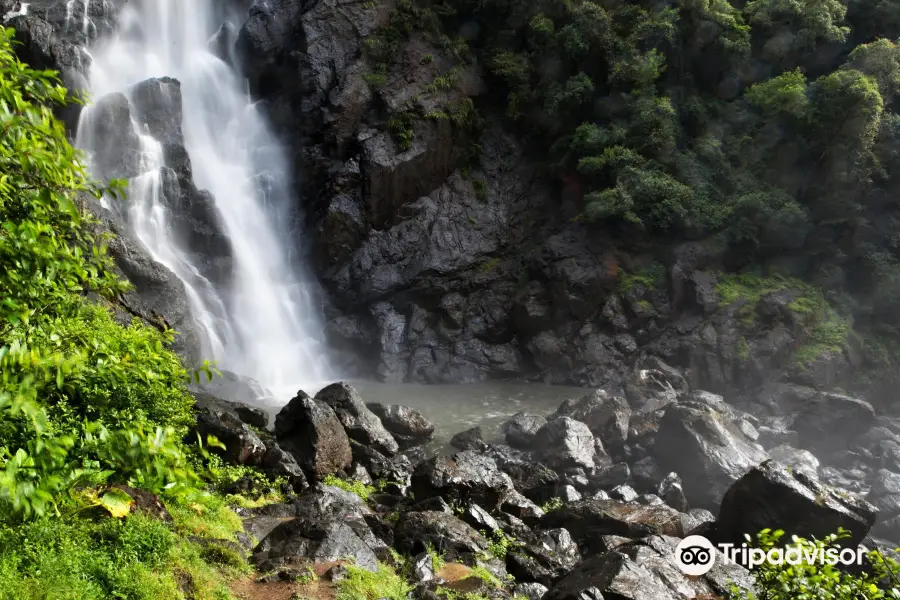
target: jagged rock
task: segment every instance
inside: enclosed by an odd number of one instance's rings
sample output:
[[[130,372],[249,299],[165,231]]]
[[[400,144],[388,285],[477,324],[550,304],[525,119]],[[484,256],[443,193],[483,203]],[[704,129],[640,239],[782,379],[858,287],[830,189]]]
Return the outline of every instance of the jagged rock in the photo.
[[[885,469],[880,469],[875,475],[872,482],[872,486],[865,499],[880,511],[876,530],[884,535],[894,535],[898,531],[896,522],[892,522],[893,518],[900,515],[900,475]]]
[[[386,430],[392,434],[402,449],[404,449],[428,442],[432,438],[435,428],[434,424],[429,421],[418,411],[408,407],[397,405],[386,405],[371,403],[366,405],[381,421]]]
[[[493,459],[466,450],[450,457],[442,456],[436,457],[419,465],[414,471],[411,482],[411,490],[418,500],[436,496],[468,502],[474,502],[490,509],[498,507],[513,488],[513,483],[509,476],[500,470]]]
[[[656,491],[659,483],[662,479],[664,475],[664,471],[657,460],[651,456],[647,456],[634,463],[631,468],[631,476],[635,483],[637,489],[644,491]]]
[[[533,461],[527,454],[508,447],[494,445],[489,448],[486,455],[494,459],[499,469],[510,477],[516,490],[534,502],[542,503],[556,496],[559,482],[559,475],[542,463]]]
[[[674,472],[667,475],[660,483],[658,490],[659,497],[663,499],[667,505],[682,513],[688,513],[690,510],[688,502],[685,496],[680,477]]]
[[[484,432],[480,426],[477,426],[458,433],[453,436],[449,442],[451,446],[459,450],[465,450],[482,451],[486,449],[487,445],[484,438]]]
[[[264,572],[305,559],[314,562],[328,562],[352,558],[356,565],[371,571],[377,570],[378,560],[374,552],[356,533],[349,525],[339,521],[313,521],[298,518],[289,520],[276,526],[259,544],[254,550],[252,559],[257,568]]]
[[[389,456],[397,453],[399,449],[397,443],[376,415],[366,407],[356,390],[345,383],[335,383],[324,388],[316,394],[315,400],[328,406],[333,410],[344,427],[349,437],[362,444],[373,447],[380,452]]]
[[[289,453],[285,451],[274,441],[266,441],[266,451],[262,459],[260,466],[268,473],[276,477],[285,477],[291,485],[295,492],[300,492],[309,487],[308,482],[302,469],[293,456]]]
[[[619,485],[608,492],[611,499],[627,503],[633,502],[637,500],[639,495],[634,489],[626,485]]]
[[[301,390],[277,415],[275,422],[275,433],[280,445],[293,455],[312,479],[319,480],[332,473],[348,468],[352,462],[352,453],[348,437],[333,410],[327,405],[312,399]]]
[[[758,446],[749,441],[725,416],[706,405],[695,403],[684,403],[668,407],[660,424],[652,450],[657,462],[667,471],[677,471],[682,479],[685,494],[692,505],[710,508],[717,506],[728,487],[753,467],[767,459],[766,453]]]
[[[401,486],[408,486],[413,469],[413,465],[410,460],[403,454],[388,458],[373,448],[363,445],[351,440],[351,446],[354,459],[377,479],[388,481]]]
[[[512,447],[522,450],[530,450],[534,449],[534,439],[537,431],[547,423],[547,419],[537,415],[533,415],[523,412],[519,412],[502,425],[502,430],[505,435],[506,442]]]
[[[161,142],[183,144],[182,117],[183,113],[181,85],[178,80],[169,77],[153,78],[140,82],[131,88],[131,102],[134,109],[134,117],[140,125],[147,128],[148,133]]]
[[[514,596],[523,598],[526,600],[542,600],[548,591],[547,587],[541,584],[532,582],[533,583],[523,583],[517,584],[513,590]]]
[[[813,451],[822,453],[826,456],[845,448],[850,441],[868,431],[874,421],[874,410],[871,404],[862,400],[838,394],[822,392],[813,397],[812,401],[807,404],[794,422],[794,427],[798,433],[800,445]]]
[[[540,533],[540,538],[533,543],[516,547],[508,551],[506,559],[507,570],[518,582],[537,582],[547,586],[552,586],[554,582],[569,573],[581,559],[578,547],[567,530],[563,529],[555,529]]]
[[[631,414],[631,409],[625,398],[614,396],[603,390],[598,390],[575,400],[566,400],[550,418],[552,420],[558,417],[568,417],[586,424],[594,436],[600,439],[606,444],[622,444],[627,438]]]
[[[595,487],[606,489],[615,487],[627,483],[631,477],[631,471],[627,463],[618,463],[601,467],[594,472],[590,479],[590,484]]]
[[[587,425],[567,417],[559,417],[550,421],[535,434],[535,441],[537,457],[540,461],[557,470],[572,466],[577,467],[593,468],[595,464],[596,451],[594,438]]]
[[[233,464],[257,466],[261,463],[267,447],[260,439],[248,426],[235,416],[225,412],[207,412],[198,413],[196,430],[202,440],[206,440],[208,436],[214,436],[225,445],[225,449],[211,447],[212,451],[220,455],[227,461]]]
[[[670,404],[677,402],[680,397],[688,393],[690,389],[682,374],[656,357],[651,356],[639,362],[624,387],[627,398],[633,408],[640,412],[648,412],[663,408]]]
[[[669,587],[649,569],[640,565],[621,552],[615,551],[591,558],[582,563],[571,573],[551,588],[543,600],[602,600],[608,597],[624,600],[680,600],[685,597]]]
[[[748,472],[732,485],[722,500],[716,524],[717,540],[742,544],[746,533],[753,535],[765,528],[785,530],[787,536],[794,535],[821,539],[843,527],[852,535],[845,543],[854,546],[860,544],[875,522],[876,508],[863,500],[828,487],[797,471],[789,472],[787,468],[774,461],[766,461]]]
[[[500,523],[490,515],[490,513],[476,504],[469,504],[459,516],[460,519],[478,531],[495,531],[501,529]]]
[[[195,409],[202,412],[209,412],[215,414],[227,413],[247,424],[262,429],[268,426],[269,415],[262,409],[242,403],[222,399],[210,394],[202,392],[194,392],[193,395],[195,399]]]
[[[232,49],[236,41],[238,35],[238,31],[232,23],[225,21],[208,41],[208,46],[211,53],[220,59],[225,62],[231,62],[232,56]]]
[[[447,560],[459,560],[471,564],[477,554],[488,551],[488,541],[480,534],[465,523],[451,514],[440,512],[425,511],[405,513],[398,523],[395,530],[395,544],[400,552],[414,554],[426,551],[429,545],[444,552]]]
[[[544,511],[533,502],[515,490],[511,490],[505,497],[501,505],[501,510],[520,519],[532,520],[540,518],[544,515]]]
[[[588,555],[605,550],[598,546],[598,541],[602,535],[617,535],[630,538],[638,538],[656,534],[661,534],[679,537],[684,534],[678,512],[667,506],[642,506],[635,504],[626,504],[612,500],[603,500],[590,498],[571,503],[548,513],[541,520],[541,527],[546,528],[564,528],[571,532],[578,545]]]
[[[796,470],[802,472],[809,477],[814,478],[818,478],[819,461],[813,454],[808,451],[799,449],[786,445],[781,445],[768,450],[769,457],[774,460],[788,467]]]
[[[93,153],[91,167],[96,176],[106,179],[117,178],[133,178],[143,173],[149,168],[142,159],[142,145],[132,122],[132,108],[125,94],[114,92],[97,99],[90,107],[85,109],[82,127],[91,132],[91,136],[88,142]]]

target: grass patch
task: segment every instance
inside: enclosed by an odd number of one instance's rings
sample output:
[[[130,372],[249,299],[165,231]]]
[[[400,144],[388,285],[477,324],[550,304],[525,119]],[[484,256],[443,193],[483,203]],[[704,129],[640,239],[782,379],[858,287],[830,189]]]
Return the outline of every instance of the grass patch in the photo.
[[[823,354],[838,354],[843,352],[852,329],[851,320],[840,316],[831,309],[826,315],[824,319],[814,325],[811,332],[809,340],[795,352],[794,359],[796,364],[803,367],[811,365]]]
[[[485,531],[481,531],[482,535],[489,540],[489,545],[488,550],[491,555],[501,560],[505,560],[507,554],[510,549],[515,547],[520,544],[515,538],[508,536],[503,530],[498,529],[489,534]]]
[[[201,503],[184,504],[178,503],[168,503],[167,508],[174,519],[175,531],[187,535],[194,535],[202,537],[235,541],[237,532],[242,531],[242,523],[240,517],[229,508],[224,498],[216,496],[210,496]]]
[[[12,527],[0,526],[0,600],[107,600],[114,598],[133,600],[171,600],[184,597],[188,591],[195,600],[226,600],[232,598],[226,586],[228,578],[248,570],[245,561],[233,551],[228,555],[194,544],[179,536],[172,526],[146,516],[134,515],[124,520],[105,518],[98,521],[77,517],[57,519],[44,518]]]
[[[348,566],[348,576],[338,584],[338,591],[337,600],[406,600],[408,595],[413,589],[410,584],[393,570],[384,564],[379,564],[378,569],[375,573],[356,566]]]
[[[554,497],[542,504],[540,508],[546,513],[551,512],[557,510],[563,506],[563,500],[558,497]]]
[[[371,495],[377,491],[375,487],[363,483],[355,480],[345,480],[333,475],[327,475],[323,481],[325,485],[336,487],[345,491],[350,492],[355,494],[365,501],[367,501]]]
[[[664,266],[658,263],[654,263],[633,274],[626,273],[623,269],[619,271],[619,291],[622,293],[627,293],[639,286],[651,291],[664,289],[666,282],[666,272]]]

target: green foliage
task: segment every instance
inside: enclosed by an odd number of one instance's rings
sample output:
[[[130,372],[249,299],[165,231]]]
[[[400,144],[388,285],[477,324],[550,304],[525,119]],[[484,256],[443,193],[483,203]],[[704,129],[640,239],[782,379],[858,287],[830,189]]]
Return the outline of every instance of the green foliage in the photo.
[[[521,544],[516,539],[508,535],[500,529],[495,529],[490,534],[486,531],[481,531],[481,534],[489,540],[488,552],[498,559],[505,560],[507,554],[510,549],[515,547]]]
[[[666,274],[665,267],[658,263],[654,263],[633,274],[629,274],[622,270],[619,271],[619,291],[623,293],[628,293],[638,285],[650,291],[661,290],[665,288],[666,282]]]
[[[323,481],[324,484],[338,488],[355,494],[365,501],[369,499],[370,495],[376,491],[375,487],[365,484],[357,480],[348,480],[342,479],[334,475],[327,475]]]
[[[13,528],[0,525],[0,600],[106,600],[113,598],[132,600],[171,600],[184,597],[179,588],[185,578],[192,582],[193,598],[200,600],[224,600],[231,597],[218,570],[224,568],[235,573],[247,571],[246,562],[234,552],[219,552],[208,546],[191,543],[160,521],[135,514],[125,520],[105,519],[96,522],[85,519],[56,519],[40,518]]]
[[[843,23],[848,8],[841,0],[750,0],[743,9],[749,24],[757,26],[771,36],[767,40],[766,49],[771,56],[783,57],[795,50],[811,50],[817,43],[830,42],[842,42],[846,40],[851,30]],[[777,35],[786,22],[790,24],[790,36]]]
[[[807,93],[807,83],[805,75],[798,68],[749,87],[745,95],[747,101],[768,115],[785,115],[800,119],[806,117],[809,104]]]
[[[337,600],[406,600],[407,596],[413,589],[411,585],[394,571],[384,564],[379,564],[377,571],[373,572],[354,565],[348,566],[348,575],[339,582]]]
[[[818,600],[856,600],[860,598],[875,600],[900,597],[900,591],[893,582],[889,587],[881,586],[882,581],[896,581],[892,575],[900,572],[896,561],[884,557],[876,550],[868,554],[870,565],[864,572],[857,574],[840,570],[837,566],[802,562],[795,565],[786,563],[778,564],[767,562],[755,569],[753,574],[757,590],[753,592],[740,589],[733,585],[729,595],[732,600],[794,600],[800,598],[814,598]],[[788,544],[783,541],[784,531],[766,529],[758,534],[755,542],[748,534],[747,541],[765,552],[775,548],[796,548],[809,553],[818,552],[821,556],[826,550],[841,548],[836,542],[849,537],[849,533],[842,530],[821,540],[799,538],[794,536]]]
[[[563,502],[561,498],[555,497],[549,500],[542,505],[541,506],[542,511],[546,513],[552,511],[557,510],[563,506]]]

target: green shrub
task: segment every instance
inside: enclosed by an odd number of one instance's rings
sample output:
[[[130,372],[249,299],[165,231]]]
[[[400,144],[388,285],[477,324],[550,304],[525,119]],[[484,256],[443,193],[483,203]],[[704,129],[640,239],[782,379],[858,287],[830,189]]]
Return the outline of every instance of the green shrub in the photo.
[[[878,551],[868,553],[870,565],[862,574],[848,573],[828,564],[775,564],[767,562],[755,569],[753,575],[758,590],[751,592],[732,586],[729,597],[733,600],[795,600],[805,598],[820,600],[876,600],[900,597],[900,590],[897,586],[896,573],[900,573],[899,565],[893,560],[882,556]],[[765,529],[757,535],[755,542],[749,535],[746,541],[765,552],[775,548],[797,548],[811,553],[815,551],[821,554],[827,550],[840,548],[835,542],[849,537],[849,533],[842,530],[820,541],[794,537],[789,543],[783,543],[784,531]],[[886,589],[882,584],[883,580],[891,582]]]

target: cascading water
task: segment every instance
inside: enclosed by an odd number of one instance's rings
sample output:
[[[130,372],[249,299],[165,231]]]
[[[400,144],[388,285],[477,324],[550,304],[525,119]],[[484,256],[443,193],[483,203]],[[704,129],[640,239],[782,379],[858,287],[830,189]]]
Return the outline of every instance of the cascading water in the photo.
[[[134,85],[153,77],[172,77],[182,82],[184,143],[193,164],[193,177],[197,187],[211,192],[221,220],[221,228],[231,242],[233,261],[228,283],[213,283],[201,273],[191,252],[173,232],[171,207],[162,191],[164,158],[161,144],[135,123],[142,153],[141,175],[131,178],[126,202],[128,226],[156,261],[170,269],[184,282],[194,317],[202,331],[205,355],[218,362],[219,367],[254,378],[278,397],[285,400],[302,387],[317,388],[332,378],[320,334],[322,327],[307,276],[292,262],[289,250],[292,184],[284,155],[264,119],[246,95],[246,84],[228,65],[208,51],[207,39],[221,25],[222,4],[216,0],[132,0],[120,13],[118,33],[91,48],[92,66],[90,76],[91,97],[96,100],[113,91],[127,94]],[[82,112],[77,143],[89,153],[111,140],[101,140],[89,106]],[[84,15],[84,0],[70,0],[69,15]],[[83,23],[73,23],[87,32],[91,25],[85,15]]]

